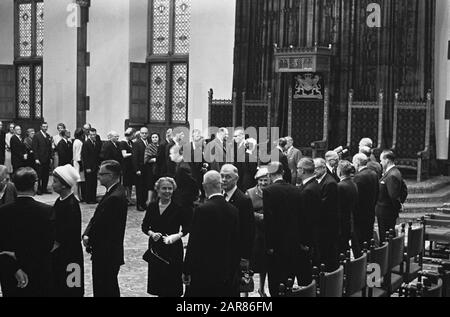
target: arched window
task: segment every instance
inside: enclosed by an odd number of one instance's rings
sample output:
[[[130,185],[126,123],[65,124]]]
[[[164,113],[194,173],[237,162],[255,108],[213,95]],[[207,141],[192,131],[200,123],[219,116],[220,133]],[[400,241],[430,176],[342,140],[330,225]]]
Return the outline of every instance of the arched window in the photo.
[[[44,42],[44,4],[43,0],[15,0],[15,18],[15,58],[14,62],[16,70],[16,87],[17,117],[21,119],[42,119],[43,64],[42,61]]]

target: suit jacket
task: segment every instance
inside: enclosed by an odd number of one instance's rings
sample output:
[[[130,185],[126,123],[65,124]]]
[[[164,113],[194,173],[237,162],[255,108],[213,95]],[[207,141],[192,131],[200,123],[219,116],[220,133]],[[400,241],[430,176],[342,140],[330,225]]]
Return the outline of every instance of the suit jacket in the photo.
[[[61,139],[59,143],[58,143],[56,147],[56,152],[58,153],[59,163],[58,161],[59,166],[63,166],[68,164],[72,164],[73,156],[73,154],[72,143],[63,139]]]
[[[319,230],[320,234],[331,239],[337,238],[339,226],[338,225],[339,221],[338,206],[338,194],[337,183],[334,178],[328,173],[325,177],[320,184],[321,190],[321,201],[320,224]]]
[[[1,131],[0,132],[0,165],[3,165],[5,160],[5,156],[6,142],[5,138],[6,136],[5,132]]]
[[[103,161],[112,160],[116,161],[121,164],[122,164],[123,160],[123,157],[121,151],[119,147],[119,143],[115,144],[111,141],[108,141],[103,144],[101,152],[101,158]]]
[[[220,172],[222,166],[227,163],[227,154],[226,143],[224,143],[217,138],[208,143],[205,149],[205,158],[206,162],[210,164],[210,170],[214,170]]]
[[[144,159],[146,146],[143,140],[138,140],[133,144],[132,151],[132,156],[133,168],[135,172],[141,171],[143,174],[145,170],[145,164]]]
[[[302,152],[298,149],[294,147],[287,152],[287,156],[289,168],[291,172],[292,180],[291,184],[296,185],[297,181],[297,166],[299,162],[302,158],[303,157]]]
[[[247,153],[247,149],[244,144],[239,147],[236,144],[234,154],[234,164],[238,170],[239,179],[237,184],[238,188],[244,192],[251,188],[255,187],[257,183],[254,177],[257,172],[258,162],[250,162],[251,158],[249,153]]]
[[[266,236],[266,246],[268,250],[273,249],[275,254],[286,259],[292,259],[301,249],[301,244],[307,245],[309,241],[302,241],[299,224],[300,223],[301,207],[299,192],[294,186],[284,181],[279,181],[263,189],[263,198],[264,224]]]
[[[124,264],[124,249],[123,245],[127,218],[127,201],[124,187],[120,184],[116,184],[105,195],[97,207],[94,214],[87,227],[83,235],[89,237],[89,244],[92,248],[92,259],[100,262],[119,266]]]
[[[1,273],[3,291],[9,295],[14,296],[39,297],[51,296],[52,279],[51,252],[54,242],[54,226],[51,218],[53,214],[53,207],[40,203],[29,197],[20,197],[13,203],[0,207],[0,250],[14,252],[18,261],[14,263],[3,260],[3,265],[6,265],[7,274]],[[20,268],[29,276],[29,285],[24,289],[17,289],[16,284],[18,283],[10,284],[14,280],[14,272]],[[0,271],[3,272],[3,266]]]
[[[304,216],[300,220],[302,223],[302,228],[301,233],[303,237],[302,238],[306,245],[313,246],[317,236],[320,223],[319,223],[321,208],[321,188],[319,184],[315,178],[309,180],[305,185],[301,185],[299,190],[301,202],[301,208]]]
[[[376,210],[377,216],[393,216],[397,218],[402,207],[400,199],[402,178],[402,174],[397,167],[392,167],[380,180],[378,201],[377,203]]]
[[[197,207],[195,210],[190,232],[190,237],[187,247],[184,265],[184,270],[185,274],[191,275],[191,296],[226,296],[233,292],[226,292],[226,289],[231,287],[235,284],[239,274],[240,253],[239,228],[239,211],[231,204],[227,203],[222,196],[214,196],[203,204]]]
[[[379,163],[374,159],[375,160],[370,160],[367,165],[367,167],[371,170],[375,172],[379,180],[381,178],[383,173],[383,169],[380,163]]]
[[[340,178],[338,176],[336,172],[334,172],[327,167],[327,174],[331,175],[334,179],[337,182],[335,183],[339,183],[340,182]]]
[[[255,220],[253,210],[253,205],[251,199],[243,193],[240,189],[236,189],[233,195],[230,199],[229,202],[239,210],[240,236],[239,240],[241,245],[240,252],[241,258],[246,259],[250,259],[252,253],[255,235]]]
[[[90,169],[95,172],[96,171],[98,171],[100,163],[100,157],[99,155],[102,144],[96,141],[95,146],[91,140],[88,140],[84,142],[82,149],[81,156],[84,170]]]
[[[358,200],[357,211],[354,219],[356,225],[362,225],[367,224],[370,222],[374,223],[375,211],[375,207],[377,203],[379,190],[379,186],[378,175],[372,169],[366,168],[355,174],[354,181],[358,188]]]
[[[51,143],[52,143],[50,135],[46,134],[45,138],[41,131],[38,131],[33,138],[32,144],[34,155],[35,160],[39,160],[41,164],[45,164],[49,163],[52,156],[52,147]]]
[[[24,157],[25,154],[27,154],[27,150],[25,145],[22,140],[21,140],[15,135],[14,134],[11,138],[10,142],[11,152],[11,160],[13,168],[16,169],[26,166],[26,161]]]
[[[196,144],[195,150],[193,142],[190,143],[191,149],[191,160],[192,174],[193,176],[196,181],[198,188],[202,189],[203,176],[204,174],[202,170],[203,168],[203,164],[205,163],[203,155],[204,146],[203,142],[200,144]]]
[[[175,175],[175,180],[177,185],[177,189],[174,193],[173,198],[178,204],[185,207],[189,206],[193,206],[194,201],[197,199],[199,193],[199,189],[196,181],[192,173],[191,164],[183,161],[177,165]]]
[[[291,184],[292,183],[292,179],[291,170],[290,170],[287,156],[280,150],[279,151],[279,162],[283,165],[284,175],[283,177],[286,182]]]
[[[346,237],[350,237],[350,235],[353,230],[353,219],[357,209],[358,201],[358,187],[351,178],[346,179],[338,183],[338,191],[339,203],[338,208],[339,216],[340,236]]]
[[[164,160],[165,170],[165,176],[173,177],[175,176],[176,168],[176,163],[173,162],[170,158],[170,150],[175,144],[175,143],[172,139],[168,144],[167,141],[164,150],[164,156],[165,162]]]

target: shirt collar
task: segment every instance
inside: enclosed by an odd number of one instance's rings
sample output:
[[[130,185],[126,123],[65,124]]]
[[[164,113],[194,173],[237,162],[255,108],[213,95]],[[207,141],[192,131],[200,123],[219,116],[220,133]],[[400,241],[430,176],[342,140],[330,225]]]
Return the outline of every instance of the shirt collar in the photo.
[[[30,195],[17,195],[17,198],[30,198],[34,199],[34,196]]]
[[[237,189],[237,186],[234,187],[234,188],[227,192],[226,193],[227,195],[226,200],[229,201],[233,196]]]
[[[109,193],[113,187],[117,185],[118,184],[120,183],[118,182],[117,182],[112,185],[107,189],[107,193]]]
[[[316,177],[314,176],[308,178],[303,181],[303,185],[305,185],[313,179]]]
[[[283,177],[280,177],[276,179],[271,183],[275,183],[280,181],[284,181]]]
[[[320,185],[326,176],[327,174],[327,173],[325,173],[321,178],[317,179],[319,183]]]
[[[389,171],[395,167],[397,166],[395,165],[391,165],[393,166],[388,167],[385,172],[384,175],[386,175]]]
[[[74,194],[73,192],[74,191],[70,192],[70,194],[63,198],[62,199],[61,195],[59,199],[61,202],[66,200]]]
[[[330,164],[329,166],[329,163],[326,163],[326,165],[327,169],[331,172],[333,172],[333,169]]]
[[[214,197],[217,196],[219,196],[223,197],[223,194],[219,193],[216,193],[211,195],[208,197],[208,201],[209,200]]]
[[[7,188],[7,184],[5,184],[5,186],[3,190],[1,191],[0,192],[0,201],[2,199],[5,193]]]
[[[47,134],[41,130],[42,131],[40,131],[45,138],[47,137]]]
[[[367,165],[362,167],[359,169],[359,173],[360,172],[368,168]]]

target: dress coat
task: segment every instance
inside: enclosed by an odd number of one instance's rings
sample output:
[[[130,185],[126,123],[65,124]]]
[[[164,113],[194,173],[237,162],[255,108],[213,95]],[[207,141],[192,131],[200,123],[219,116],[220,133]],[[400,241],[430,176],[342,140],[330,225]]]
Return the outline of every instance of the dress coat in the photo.
[[[353,219],[357,209],[358,201],[358,187],[351,178],[347,178],[338,183],[338,193],[339,201],[338,199],[339,225],[340,229],[339,233],[340,239],[340,252],[346,252],[348,249],[348,242],[351,238],[354,231],[354,223]]]
[[[52,207],[36,201],[30,197],[18,197],[14,203],[0,207],[0,250],[14,252],[17,260],[14,264],[9,263],[6,276],[2,272],[2,290],[7,296],[20,297],[48,297],[53,295],[53,291],[51,251],[54,243],[54,224],[52,220],[53,212]],[[28,275],[29,283],[27,287],[23,289],[18,288],[13,274],[17,269],[21,269]],[[14,271],[9,269],[14,266]]]
[[[126,188],[127,187],[134,185],[135,175],[134,171],[133,170],[133,166],[132,157],[130,156],[131,157],[124,158],[122,162],[123,180],[123,184]],[[133,142],[129,142],[125,140],[125,141],[120,142],[120,146],[119,147],[121,151],[125,151],[128,154],[132,154],[133,148]]]
[[[64,166],[70,164],[72,164],[73,158],[73,150],[72,143],[67,140],[67,142],[65,139],[61,139],[58,143],[56,147],[56,151],[58,154],[58,166]]]
[[[11,156],[11,160],[12,166],[14,171],[22,167],[25,167],[26,165],[25,155],[27,154],[27,149],[24,143],[17,135],[13,135],[10,140]]]
[[[287,160],[288,158],[288,163],[291,173],[292,182],[290,182],[294,185],[296,185],[297,181],[297,166],[299,162],[302,158],[303,157],[302,152],[298,149],[294,147],[292,147],[286,152]]]
[[[32,145],[35,159],[40,161],[41,165],[49,164],[52,157],[52,143],[50,135],[49,136],[46,132],[44,137],[42,131],[38,131],[40,132],[36,132],[35,136],[33,138]]]
[[[118,163],[122,164],[123,158],[121,151],[119,147],[119,144],[114,142],[110,140],[110,141],[105,142],[102,147],[101,154],[100,156],[102,161],[113,160],[118,162]]]
[[[172,245],[163,244],[163,238],[156,242],[150,238],[149,241],[149,250],[152,250],[170,264],[167,264],[152,255],[148,268],[148,279],[147,292],[152,295],[176,297],[183,295],[182,273],[183,263],[183,243],[181,239]],[[173,202],[167,207],[165,211],[161,214],[158,202],[152,202],[148,207],[141,227],[143,232],[147,235],[150,230],[156,233],[161,233],[163,236],[175,234],[182,232],[184,236],[189,233],[189,221],[187,211],[181,206]]]
[[[59,297],[83,297],[84,293],[84,262],[82,246],[80,238],[81,232],[81,211],[78,201],[72,193],[69,197],[64,200],[59,199],[54,203],[55,219],[55,229],[56,233],[55,240],[60,246],[52,253],[53,259],[53,269],[55,281],[55,295]],[[78,266],[75,270],[80,273],[81,278],[79,286],[72,287],[68,287],[67,283],[67,279],[74,269],[73,266],[74,264]]]
[[[195,209],[194,216],[190,231],[190,236],[186,252],[183,270],[185,274],[191,276],[191,283],[186,292],[185,297],[231,297],[236,296],[236,291],[239,287],[239,279],[240,273],[239,269],[240,259],[239,226],[239,211],[232,205],[226,202],[223,196],[218,195],[210,198],[206,202]]]
[[[250,267],[254,272],[259,273],[263,273],[267,272],[267,259],[265,238],[264,223],[264,219],[263,200],[262,191],[260,192],[257,187],[255,187],[248,190],[246,194],[248,195],[252,202],[255,225],[255,235],[253,247],[252,256],[250,260]]]

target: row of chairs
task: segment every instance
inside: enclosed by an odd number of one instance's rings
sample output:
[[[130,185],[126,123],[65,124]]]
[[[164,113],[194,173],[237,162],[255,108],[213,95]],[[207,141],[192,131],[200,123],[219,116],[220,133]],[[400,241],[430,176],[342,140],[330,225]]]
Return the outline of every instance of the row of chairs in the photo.
[[[420,275],[423,265],[424,243],[424,228],[423,221],[421,226],[413,229],[413,224],[409,223],[406,247],[405,244],[405,224],[402,225],[401,233],[396,237],[394,229],[387,233],[388,239],[377,248],[375,240],[371,241],[370,250],[366,244],[362,257],[351,260],[349,251],[346,255],[341,255],[341,266],[335,272],[327,273],[323,265],[320,271],[314,267],[314,274],[312,283],[306,287],[294,287],[292,279],[280,285],[280,296],[289,297],[388,297],[398,291],[400,296],[404,294],[404,286],[418,278],[420,283]]]

